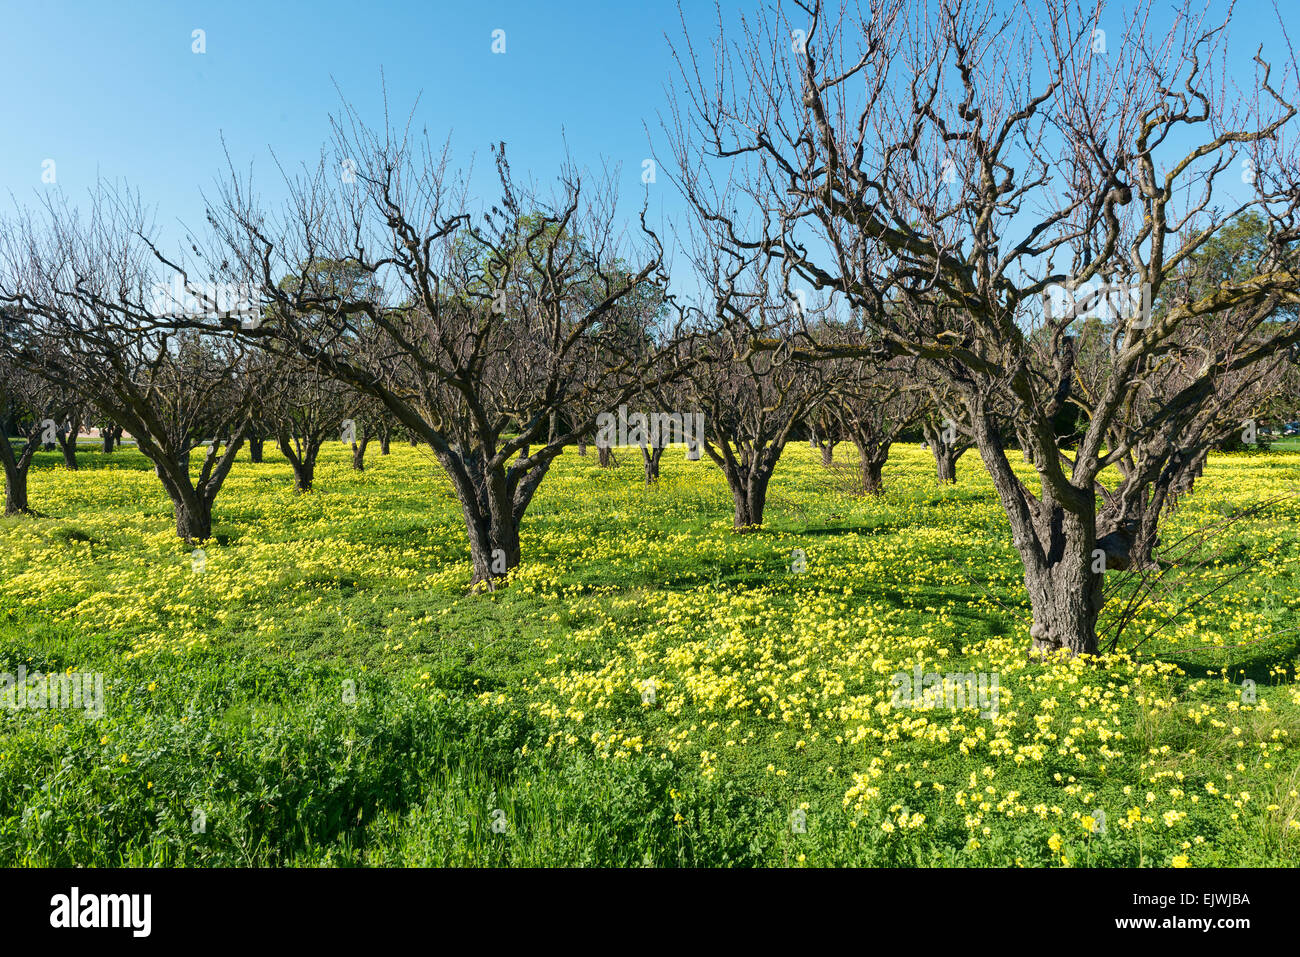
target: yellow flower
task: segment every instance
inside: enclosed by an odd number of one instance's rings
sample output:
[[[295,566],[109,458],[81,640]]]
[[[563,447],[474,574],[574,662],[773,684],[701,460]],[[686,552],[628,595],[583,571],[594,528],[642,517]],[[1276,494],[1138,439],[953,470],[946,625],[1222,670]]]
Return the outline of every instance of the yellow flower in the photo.
[[[1184,854],[1178,855],[1173,858],[1171,863],[1174,868],[1186,868],[1190,866],[1188,857]]]

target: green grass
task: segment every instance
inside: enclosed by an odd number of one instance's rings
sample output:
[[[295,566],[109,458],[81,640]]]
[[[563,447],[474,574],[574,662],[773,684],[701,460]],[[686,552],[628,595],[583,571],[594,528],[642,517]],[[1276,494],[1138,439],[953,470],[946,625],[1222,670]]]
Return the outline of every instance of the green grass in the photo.
[[[295,496],[286,462],[239,463],[219,501],[201,572],[172,533],[168,505],[146,461],[133,450],[83,454],[81,472],[63,472],[57,453],[41,453],[31,474],[32,503],[42,517],[0,520],[0,670],[102,672],[108,708],[98,721],[71,711],[0,708],[0,865],[1054,865],[1300,864],[1300,694],[1296,682],[1300,504],[1291,497],[1215,536],[1219,563],[1245,575],[1131,654],[1085,663],[1027,661],[1027,608],[1004,518],[975,456],[962,458],[957,487],[936,488],[925,452],[897,447],[882,499],[854,497],[803,448],[791,448],[774,482],[764,531],[732,533],[729,495],[716,469],[668,452],[659,488],[644,489],[634,456],[616,471],[567,453],[544,483],[524,525],[525,564],[507,589],[473,595],[458,504],[426,452],[399,446],[358,475],[339,446],[327,449],[314,494]],[[1173,534],[1297,488],[1300,455],[1277,446],[1272,453],[1218,456],[1168,525]],[[968,710],[891,710],[890,676],[919,664],[928,670],[998,672],[1004,697],[995,722]],[[1149,628],[1216,581],[1214,568],[1192,572],[1167,605],[1149,610],[1134,628]],[[1259,703],[1244,703],[1244,677],[1257,682]],[[1083,827],[1100,809],[1106,831]],[[808,572],[791,571],[797,548]]]

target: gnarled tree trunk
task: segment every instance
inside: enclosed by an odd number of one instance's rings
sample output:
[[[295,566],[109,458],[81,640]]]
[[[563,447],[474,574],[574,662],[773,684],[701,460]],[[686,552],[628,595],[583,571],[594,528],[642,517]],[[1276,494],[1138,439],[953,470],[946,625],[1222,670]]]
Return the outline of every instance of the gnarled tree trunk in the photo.
[[[1072,654],[1097,654],[1098,646],[1096,627],[1103,601],[1103,572],[1096,570],[1096,502],[1091,489],[1083,493],[1071,487],[1069,501],[1060,501],[1047,486],[1038,499],[1031,495],[1012,470],[993,419],[973,416],[977,445],[1009,519],[1013,534],[1013,542],[1021,557],[1033,618],[1030,631],[1033,652],[1044,653],[1066,650]]]
[[[957,463],[963,454],[972,447],[969,443],[959,438],[949,442],[937,424],[927,420],[922,423],[923,433],[935,463],[937,483],[941,485],[957,484]]]
[[[1163,516],[1176,510],[1180,497],[1191,492],[1197,479],[1202,472],[1208,455],[1208,447],[1191,453],[1173,452],[1150,484],[1150,489],[1135,490],[1126,495],[1122,491],[1117,500],[1124,506],[1125,514],[1116,518],[1116,524],[1122,522],[1132,539],[1129,557],[1129,567],[1140,569],[1154,569],[1159,567],[1154,554],[1160,543],[1159,524]],[[1137,477],[1126,476],[1126,481]]]
[[[465,453],[449,446],[435,447],[435,453],[451,478],[461,504],[468,535],[473,573],[472,584],[494,589],[521,560],[519,529],[524,514],[559,448],[550,446],[531,458],[518,458],[508,463],[501,454],[488,459],[478,450]]]
[[[662,446],[653,448],[643,445],[640,450],[643,458],[645,484],[649,486],[657,482],[660,474],[660,461],[663,451]]]
[[[244,441],[245,425],[230,436],[224,452],[220,452],[221,438],[214,438],[206,453],[197,480],[192,479],[190,472],[190,450],[185,450],[172,458],[164,454],[162,448],[146,437],[140,437],[141,451],[155,462],[155,471],[172,502],[178,536],[188,543],[201,542],[211,537],[212,525],[212,506],[229,473],[239,449]]]
[[[770,446],[756,454],[746,450],[739,459],[734,456],[728,446],[723,444],[721,456],[706,442],[706,450],[723,471],[733,495],[734,513],[734,530],[739,531],[750,531],[762,526],[768,488],[780,451]]]
[[[942,485],[949,484],[956,484],[957,480],[956,466],[958,460],[965,449],[961,449],[941,443],[935,443],[930,446],[935,463],[937,482]]]
[[[749,471],[748,475],[738,476],[736,481],[729,480],[733,496],[734,512],[734,530],[741,532],[755,530],[763,525],[763,520],[769,476],[763,476],[754,471]]]
[[[317,440],[309,437],[297,443],[286,433],[281,433],[278,438],[279,448],[291,464],[295,480],[295,489],[300,493],[306,493],[313,488],[315,467],[321,443]]]
[[[70,471],[78,471],[77,448],[77,433],[76,428],[60,430],[56,435],[63,457],[64,467]]]
[[[1090,517],[1082,517],[1056,506],[1049,506],[1045,522],[1051,529],[1045,540],[1037,540],[1019,549],[1025,564],[1025,582],[1029,593],[1034,620],[1030,632],[1035,652],[1052,652],[1064,649],[1073,654],[1096,654],[1098,650],[1096,627],[1103,600],[1103,574],[1093,571],[1095,540]]]
[[[864,493],[871,495],[880,495],[883,491],[883,469],[887,461],[891,443],[886,441],[878,445],[859,445],[860,475],[862,486]]]
[[[5,496],[5,516],[9,517],[21,514],[30,514],[30,509],[27,482],[27,469],[12,470],[6,465],[5,473],[6,477]]]
[[[0,460],[3,464],[5,479],[5,515],[31,514],[28,495],[28,480],[29,468],[37,447],[39,431],[39,425],[28,434],[23,449],[16,454],[8,436],[0,433]]]
[[[351,444],[352,456],[352,465],[355,471],[364,471],[364,460],[365,454],[370,438],[369,432],[367,431],[362,434],[359,442],[355,441]]]
[[[173,504],[177,535],[188,543],[203,542],[211,537],[212,529],[211,505],[198,495],[175,498]]]

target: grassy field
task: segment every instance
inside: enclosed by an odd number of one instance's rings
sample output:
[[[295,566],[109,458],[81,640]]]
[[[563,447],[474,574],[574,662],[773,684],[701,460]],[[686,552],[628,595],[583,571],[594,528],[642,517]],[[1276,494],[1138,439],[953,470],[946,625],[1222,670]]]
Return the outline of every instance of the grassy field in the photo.
[[[880,499],[851,496],[846,474],[823,469],[806,446],[792,447],[776,473],[763,532],[733,534],[729,494],[717,468],[667,452],[659,487],[644,489],[636,457],[609,471],[571,451],[557,462],[524,522],[524,564],[506,590],[473,595],[459,506],[431,455],[402,445],[356,474],[338,445],[325,451],[313,494],[295,496],[287,462],[239,463],[216,505],[214,538],[198,557],[174,538],[169,505],[149,465],[135,451],[83,452],[81,472],[62,471],[56,454],[40,455],[30,483],[36,518],[0,520],[0,671],[102,673],[107,694],[102,718],[64,709],[0,709],[0,865],[757,865],[1294,866],[1300,862],[1300,449],[1218,456],[1168,524],[1167,541],[1260,502],[1280,500],[1210,535],[1211,562],[1129,628],[1122,652],[1094,660],[1029,661],[1029,614],[1005,519],[974,453],[961,460],[957,487],[936,488],[928,452],[898,445]],[[893,675],[922,672],[996,675],[996,705],[897,707]],[[1193,608],[1179,609],[1234,571],[1242,576]],[[1176,611],[1176,619],[1133,652],[1134,643]]]

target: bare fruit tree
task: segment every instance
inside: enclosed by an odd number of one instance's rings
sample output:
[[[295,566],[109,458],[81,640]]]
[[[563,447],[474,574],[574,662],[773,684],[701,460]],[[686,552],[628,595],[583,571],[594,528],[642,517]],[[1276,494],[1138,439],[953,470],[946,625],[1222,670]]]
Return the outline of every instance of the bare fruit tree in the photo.
[[[859,471],[862,491],[869,495],[879,495],[884,491],[883,471],[892,446],[905,431],[918,425],[927,406],[928,396],[912,372],[915,362],[900,358],[886,362],[860,357],[837,360],[828,366],[832,387],[832,406],[840,424],[840,429],[854,445],[859,455]]]
[[[834,449],[843,439],[843,435],[839,428],[839,424],[834,403],[828,399],[818,404],[808,415],[807,424],[809,431],[810,447],[820,452],[821,465],[830,467],[834,462]]]
[[[936,480],[939,485],[954,485],[957,480],[957,466],[962,456],[974,447],[964,406],[946,379],[928,372],[924,363],[917,363],[920,370],[918,377],[929,393],[930,399],[920,418],[922,434],[935,462]]]
[[[68,391],[51,382],[32,369],[24,367],[6,358],[0,349],[0,433],[0,463],[4,470],[6,516],[30,513],[28,476],[35,454],[46,442],[54,439],[59,422],[66,421],[69,401],[76,404],[78,400]],[[16,449],[11,439],[10,428],[20,443]],[[0,316],[0,323],[8,322]]]
[[[139,451],[150,460],[173,505],[178,536],[190,543],[211,537],[213,504],[230,470],[248,424],[249,408],[259,383],[239,373],[244,353],[237,343],[191,330],[179,332],[161,322],[177,305],[159,291],[171,288],[162,265],[167,263],[151,240],[147,213],[137,200],[100,190],[85,216],[62,201],[50,201],[42,218],[27,215],[8,222],[0,232],[0,301],[24,324],[27,334],[10,359],[99,411],[135,439]],[[198,289],[190,306],[200,314],[209,311],[206,293]],[[206,448],[196,476],[190,464],[193,451]]]
[[[762,526],[770,481],[784,449],[809,414],[826,395],[826,376],[820,366],[795,359],[793,340],[785,337],[804,307],[800,301],[787,298],[762,261],[741,256],[723,257],[717,244],[697,243],[695,266],[706,279],[702,327],[711,330],[706,338],[689,344],[693,361],[685,385],[686,405],[704,413],[703,451],[723,472],[733,497],[735,531],[746,531]],[[769,351],[755,352],[748,348],[755,336],[781,336],[785,344]]]
[[[971,434],[1010,523],[1032,609],[1032,648],[1095,654],[1106,564],[1127,561],[1136,538],[1128,505],[1179,450],[1173,423],[1213,401],[1230,378],[1300,341],[1296,323],[1274,321],[1280,306],[1300,299],[1295,248],[1300,190],[1295,64],[1274,71],[1258,54],[1247,71],[1228,69],[1228,20],[1187,2],[1154,16],[1149,2],[1128,12],[1074,0],[1006,4],[983,0],[922,5],[886,0],[832,9],[811,0],[781,5],[704,54],[689,33],[679,46],[678,107],[670,124],[682,179],[697,182],[724,163],[750,189],[746,205],[708,205],[709,190],[688,188],[688,197],[739,252],[763,251],[796,282],[834,297],[871,330],[873,353],[916,357],[951,384],[965,409]],[[1257,211],[1266,227],[1251,273],[1182,299],[1166,294],[1186,264],[1243,211]],[[1080,320],[1108,300],[1105,377],[1082,405],[1077,437],[1063,444],[1058,427],[1064,409],[1077,398],[1075,365]],[[1163,356],[1187,329],[1212,325],[1229,312],[1237,317],[1231,346],[1206,349],[1188,386],[1165,396],[1147,388]],[[1035,478],[1025,482],[1013,469],[1000,421],[1008,421]],[[1140,445],[1145,465],[1114,482],[1106,471]],[[807,356],[846,353],[807,334]],[[1148,396],[1131,416],[1136,393]]]
[[[355,442],[357,421],[349,415],[356,403],[351,390],[310,362],[283,357],[274,367],[275,373],[267,387],[265,400],[260,405],[262,415],[271,428],[281,453],[289,462],[293,472],[295,491],[303,493],[313,490],[320,451],[328,440]]]
[[[255,327],[231,323],[230,332],[271,352],[299,356],[340,381],[381,401],[404,430],[430,447],[450,478],[465,516],[474,581],[492,587],[521,562],[520,523],[554,458],[593,429],[596,415],[629,399],[657,369],[660,360],[671,353],[675,336],[659,313],[629,334],[618,305],[662,282],[660,243],[643,223],[639,244],[621,227],[611,172],[587,177],[567,166],[551,192],[516,187],[502,149],[496,151],[499,198],[485,210],[470,204],[467,177],[451,173],[448,148],[435,149],[407,128],[369,129],[348,110],[335,126],[332,157],[287,180],[288,204],[279,213],[266,211],[234,175],[210,213],[223,239],[208,259],[212,269],[252,277],[269,317]],[[325,260],[345,265],[367,278],[383,295],[348,294],[298,264]],[[278,277],[291,274],[299,281],[281,284]]]

